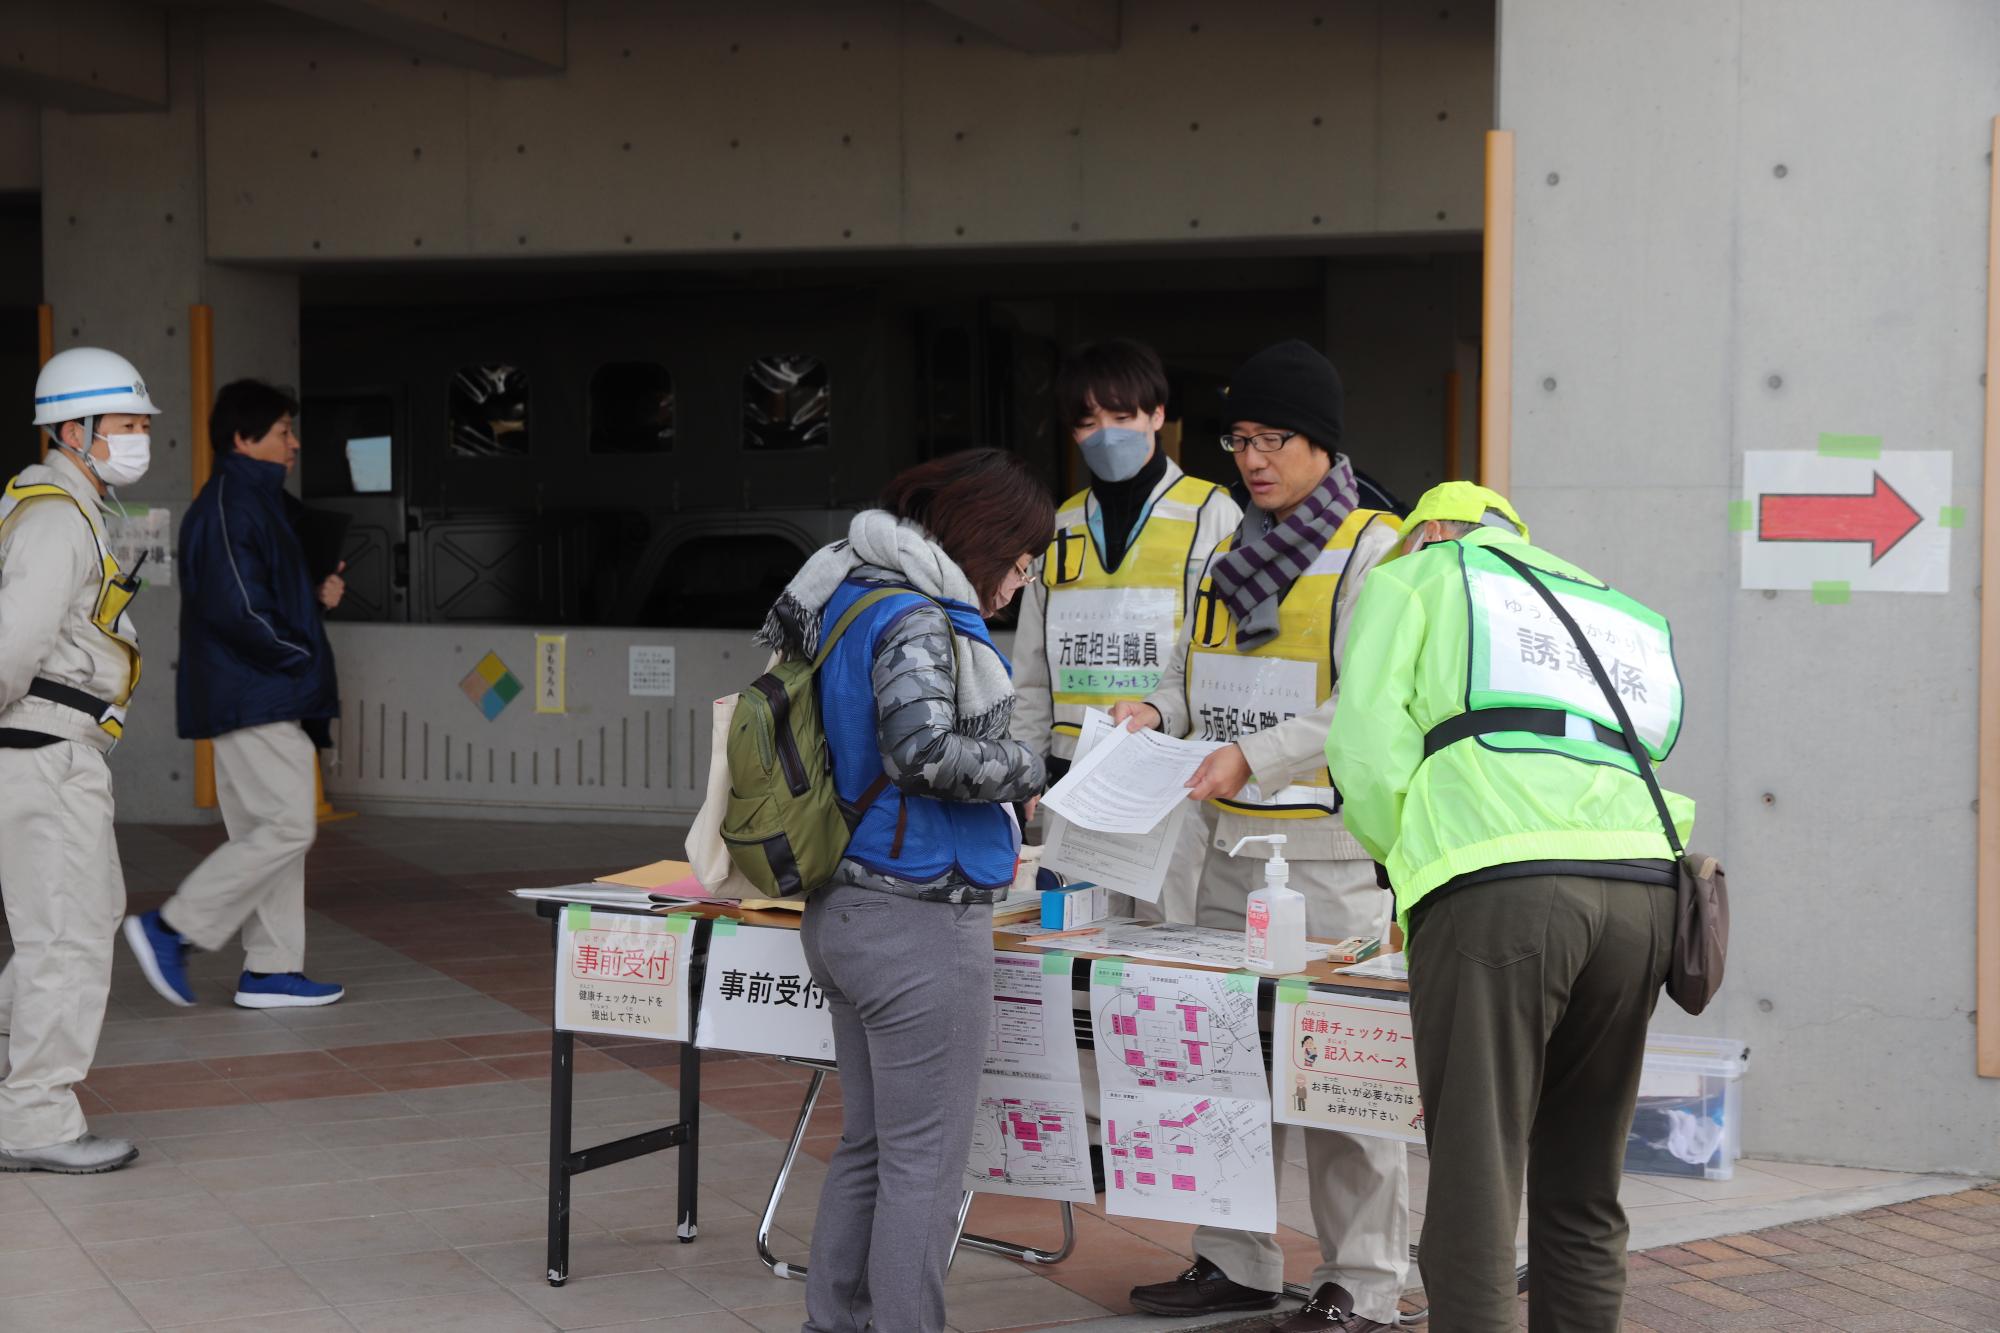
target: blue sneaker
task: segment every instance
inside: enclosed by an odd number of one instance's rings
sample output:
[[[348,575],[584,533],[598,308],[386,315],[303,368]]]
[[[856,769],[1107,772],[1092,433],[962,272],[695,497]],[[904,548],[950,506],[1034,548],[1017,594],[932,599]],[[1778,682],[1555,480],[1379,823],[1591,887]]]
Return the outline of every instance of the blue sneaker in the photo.
[[[323,1006],[336,1002],[344,996],[344,988],[335,984],[315,982],[298,972],[268,974],[261,976],[245,971],[240,976],[233,1002],[240,1007],[256,1009]]]
[[[196,1004],[196,998],[186,973],[186,955],[190,947],[184,938],[164,925],[159,911],[154,910],[135,916],[128,916],[123,923],[123,935],[134,953],[147,980],[162,998],[177,1006],[188,1007]]]

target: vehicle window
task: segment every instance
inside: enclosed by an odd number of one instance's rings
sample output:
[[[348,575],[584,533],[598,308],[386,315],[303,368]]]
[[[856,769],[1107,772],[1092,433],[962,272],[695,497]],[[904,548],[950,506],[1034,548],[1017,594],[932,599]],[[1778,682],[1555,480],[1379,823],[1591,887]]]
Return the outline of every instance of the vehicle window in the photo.
[[[592,376],[589,399],[590,452],[604,454],[666,453],[672,450],[676,429],[676,398],[672,374],[663,366],[649,362],[618,362],[601,365]]]
[[[495,362],[463,367],[452,378],[449,407],[452,454],[459,457],[515,457],[528,455],[530,448],[529,392],[526,372],[517,366]]]
[[[762,357],[752,363],[743,380],[744,448],[752,450],[786,450],[820,446],[830,443],[830,379],[826,365],[812,355],[790,354]]]
[[[298,424],[301,440],[301,489],[306,499],[394,493],[395,489],[395,403],[388,395],[366,396],[309,397],[303,403]]]
[[[752,630],[761,625],[767,612],[805,561],[808,553],[782,538],[766,533],[735,535],[711,535],[694,538],[675,550],[645,601],[638,623],[645,627],[690,627]]]

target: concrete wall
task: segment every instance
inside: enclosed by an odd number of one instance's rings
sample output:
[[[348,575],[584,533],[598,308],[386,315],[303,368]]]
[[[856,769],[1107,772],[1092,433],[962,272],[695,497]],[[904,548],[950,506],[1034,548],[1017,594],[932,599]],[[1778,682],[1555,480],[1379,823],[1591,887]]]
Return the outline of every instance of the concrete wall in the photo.
[[[1736,893],[1730,982],[1701,1021],[1663,1004],[1656,1029],[1732,1034],[1753,1047],[1744,1149],[1753,1154],[1927,1170],[2000,1171],[2000,1083],[1974,1077],[1973,972],[1977,528],[1955,533],[1948,595],[1857,594],[1848,606],[1816,605],[1809,594],[1741,591],[1737,538],[1727,520],[1746,450],[1813,450],[1820,432],[1881,435],[1884,449],[1951,450],[1956,502],[1979,514],[1989,127],[2000,106],[2000,10],[1979,0],[1686,0],[1503,0],[1497,123],[1518,136],[1513,494],[1541,540],[1672,615],[1690,703],[1685,738],[1665,773],[1700,802],[1697,843],[1724,856]]]
[[[313,262],[337,257],[400,258],[1126,243],[1467,231],[1478,227],[1481,137],[1492,106],[1492,5],[1411,6],[1384,0],[1148,0],[1124,5],[1120,48],[1100,55],[1033,56],[1017,51],[917,0],[747,0],[734,4],[570,0],[565,69],[548,77],[502,78],[415,58],[376,39],[263,10],[220,11],[209,17],[207,90],[207,196],[210,254],[219,259]]]
[[[137,114],[81,114],[46,109],[42,117],[44,292],[54,311],[56,349],[95,344],[115,349],[136,363],[162,413],[154,422],[154,460],[147,478],[120,493],[123,501],[171,508],[176,526],[193,492],[193,420],[209,406],[190,400],[189,307],[202,302],[214,307],[216,384],[247,374],[294,385],[298,383],[296,279],[286,274],[229,269],[207,262],[202,229],[201,119],[202,49],[198,15],[176,16],[168,43],[175,102],[169,111]],[[180,821],[201,818],[192,805],[192,747],[174,736],[174,690],[178,637],[178,588],[149,584],[132,609],[147,659],[126,736],[112,760],[122,819]]]

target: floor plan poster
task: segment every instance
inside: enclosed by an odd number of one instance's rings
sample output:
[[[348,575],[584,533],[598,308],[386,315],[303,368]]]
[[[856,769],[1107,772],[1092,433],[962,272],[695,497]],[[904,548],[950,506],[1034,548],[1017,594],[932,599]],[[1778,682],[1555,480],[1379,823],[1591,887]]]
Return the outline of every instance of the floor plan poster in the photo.
[[[1061,954],[1029,955],[996,952],[993,956],[993,1003],[971,1148],[966,1168],[966,1188],[977,1191],[1089,1203],[1094,1201],[1089,1159],[1089,1142],[1074,1025],[1070,957]]]
[[[1302,980],[1281,981],[1274,1021],[1273,1096],[1277,1121],[1422,1144],[1424,1126],[1413,1055],[1412,1032],[1407,1003],[1359,997],[1313,994]]]
[[[810,974],[798,930],[749,927],[722,918],[714,924],[696,1034],[697,1047],[831,1061],[834,1057],[833,1033],[827,998]]]
[[[1092,966],[1091,1006],[1106,1167],[1106,1208],[1113,1214],[1268,1231],[1277,1225],[1270,1103],[1258,1028],[1255,978],[1101,959]]]
[[[684,1041],[688,1034],[688,959],[693,923],[691,917],[643,915],[595,910],[584,904],[570,904],[559,917],[554,1026],[559,1030],[616,1034]]]

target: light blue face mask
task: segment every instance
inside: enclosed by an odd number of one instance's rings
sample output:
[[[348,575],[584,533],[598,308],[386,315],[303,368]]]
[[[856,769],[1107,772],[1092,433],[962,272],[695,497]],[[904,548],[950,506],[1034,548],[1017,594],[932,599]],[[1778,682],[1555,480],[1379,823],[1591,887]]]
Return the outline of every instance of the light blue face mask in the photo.
[[[1108,482],[1123,482],[1138,474],[1149,458],[1153,447],[1153,435],[1150,431],[1118,426],[1105,426],[1094,431],[1080,442],[1080,448],[1086,465],[1095,478]]]

